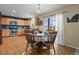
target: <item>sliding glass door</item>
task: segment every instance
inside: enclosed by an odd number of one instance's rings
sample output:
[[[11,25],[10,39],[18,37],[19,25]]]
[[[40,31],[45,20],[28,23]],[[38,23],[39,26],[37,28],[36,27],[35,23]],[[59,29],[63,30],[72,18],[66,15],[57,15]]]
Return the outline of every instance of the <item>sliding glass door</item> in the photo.
[[[43,25],[45,29],[46,30],[53,29],[53,27],[55,27],[55,31],[57,31],[57,35],[56,42],[58,44],[64,44],[64,24],[63,13],[59,13],[61,14],[57,14],[53,16],[47,17],[46,16],[43,20]]]

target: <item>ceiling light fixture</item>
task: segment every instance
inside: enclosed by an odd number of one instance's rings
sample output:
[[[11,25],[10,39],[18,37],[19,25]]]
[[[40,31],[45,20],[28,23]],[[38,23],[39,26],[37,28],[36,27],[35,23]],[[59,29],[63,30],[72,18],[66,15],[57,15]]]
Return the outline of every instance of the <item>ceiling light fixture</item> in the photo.
[[[38,5],[38,8],[37,12],[40,13],[41,13],[40,4],[36,4]]]
[[[11,11],[14,13],[15,13],[15,10]]]
[[[31,18],[34,16],[29,16]]]

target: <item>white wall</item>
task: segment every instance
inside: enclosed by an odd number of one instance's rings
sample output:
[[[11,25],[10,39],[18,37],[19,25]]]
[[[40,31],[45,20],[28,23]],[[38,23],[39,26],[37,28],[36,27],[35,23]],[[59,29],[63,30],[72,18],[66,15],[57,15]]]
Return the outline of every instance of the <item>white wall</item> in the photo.
[[[65,45],[68,45],[74,47],[79,48],[79,22],[69,23],[67,23],[67,16],[72,15],[76,13],[78,13],[79,15],[79,5],[74,5],[76,6],[71,7],[66,10],[67,12],[68,13],[64,13],[65,18],[64,27],[65,31],[64,29],[64,33],[65,37],[64,35],[65,41]]]

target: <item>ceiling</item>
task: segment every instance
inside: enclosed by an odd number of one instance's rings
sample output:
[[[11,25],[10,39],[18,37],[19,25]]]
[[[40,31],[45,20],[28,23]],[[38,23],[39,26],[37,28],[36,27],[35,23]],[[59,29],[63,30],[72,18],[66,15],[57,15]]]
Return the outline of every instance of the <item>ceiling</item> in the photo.
[[[36,16],[42,14],[52,11],[57,10],[61,8],[64,8],[70,6],[70,4],[39,4],[41,5],[37,4],[0,4],[0,12],[4,15],[12,16],[16,17],[27,18],[31,18]],[[39,11],[40,8],[40,13]]]

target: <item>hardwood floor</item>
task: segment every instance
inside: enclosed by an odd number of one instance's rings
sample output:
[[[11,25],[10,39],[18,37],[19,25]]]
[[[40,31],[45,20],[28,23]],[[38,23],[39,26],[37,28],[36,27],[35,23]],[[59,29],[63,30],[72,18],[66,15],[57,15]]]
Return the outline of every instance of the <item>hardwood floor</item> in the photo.
[[[24,54],[28,55],[32,55],[31,52],[32,52],[32,48],[29,46],[27,54],[25,51],[26,46],[26,42],[27,44],[25,37],[23,36],[18,36],[16,37],[3,37],[2,41],[3,40],[2,46],[1,44],[0,47],[0,55],[20,55]],[[59,45],[55,45],[56,53],[56,55],[74,55],[75,49],[70,47]],[[43,51],[39,54],[36,52],[36,48],[34,52],[37,53],[35,55],[47,55],[48,54],[47,51],[41,50]],[[50,55],[54,54],[53,53],[53,50],[51,48],[50,50]]]
[[[56,55],[74,55],[75,51],[75,49],[67,46],[61,45],[57,45],[55,46],[56,50]]]
[[[70,47],[59,45],[55,45],[56,54],[54,55],[74,55],[75,51],[75,49]],[[37,49],[34,49],[34,55],[48,55],[48,51],[46,50],[42,50],[39,52],[37,52]],[[31,54],[32,50],[32,49],[29,45],[28,52],[27,51],[26,55],[29,54],[27,55]],[[49,56],[50,55],[53,55],[53,49],[51,47],[50,52]]]

